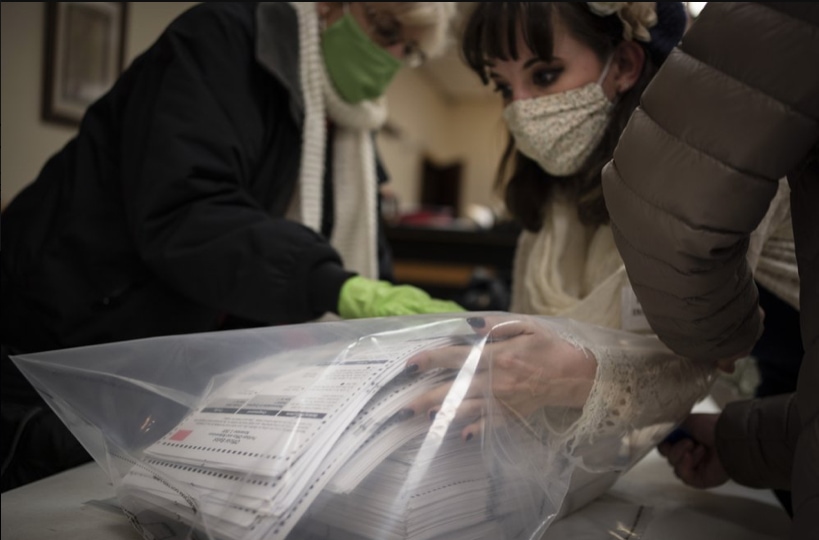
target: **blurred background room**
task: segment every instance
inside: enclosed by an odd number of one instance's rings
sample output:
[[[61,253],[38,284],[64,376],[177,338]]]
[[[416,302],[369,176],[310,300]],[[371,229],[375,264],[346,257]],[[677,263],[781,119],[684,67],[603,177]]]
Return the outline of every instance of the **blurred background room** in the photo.
[[[383,215],[393,252],[396,281],[420,286],[434,295],[454,299],[469,309],[507,309],[508,285],[518,228],[504,217],[503,205],[494,186],[497,167],[508,139],[501,118],[502,100],[462,63],[454,40],[447,53],[414,69],[402,69],[386,92],[389,119],[376,138],[377,147],[390,180],[383,188]],[[45,161],[75,134],[83,108],[104,91],[124,67],[150,45],[176,16],[197,3],[187,2],[84,3],[2,2],[2,118],[0,138],[0,172],[3,208],[26,185],[34,179]],[[76,57],[93,57],[94,64],[72,62],[63,44],[72,40],[70,32],[83,33],[81,40],[87,50],[73,50]],[[97,82],[84,88],[67,88],[73,77]],[[74,104],[59,100],[60,90],[74,92]],[[689,3],[692,16],[705,3]],[[459,9],[468,10],[472,3],[459,3]]]

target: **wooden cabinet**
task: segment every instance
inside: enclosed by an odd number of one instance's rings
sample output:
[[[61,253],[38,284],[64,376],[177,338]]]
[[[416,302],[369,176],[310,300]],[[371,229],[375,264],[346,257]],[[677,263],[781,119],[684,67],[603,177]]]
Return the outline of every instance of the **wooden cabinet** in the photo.
[[[394,274],[396,282],[415,285],[438,297],[456,299],[477,279],[496,279],[508,282],[510,278],[518,233],[517,229],[509,228],[494,230],[467,230],[451,228],[400,226],[387,226],[386,235],[393,254]]]

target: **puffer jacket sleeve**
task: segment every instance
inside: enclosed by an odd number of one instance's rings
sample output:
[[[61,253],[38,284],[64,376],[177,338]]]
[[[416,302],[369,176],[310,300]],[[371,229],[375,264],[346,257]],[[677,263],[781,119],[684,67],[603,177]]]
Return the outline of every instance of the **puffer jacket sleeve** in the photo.
[[[738,483],[751,487],[790,490],[794,464],[793,456],[802,427],[794,393],[771,396],[764,400],[735,401],[727,404],[719,418],[716,433],[716,447],[720,460],[729,476]],[[764,440],[764,444],[754,444],[754,439]]]
[[[615,237],[633,286],[654,331],[675,352],[695,359],[716,360],[748,352],[760,333],[762,321],[757,308],[757,292],[745,258],[750,234],[765,214],[777,188],[777,181],[802,163],[819,139],[819,15],[815,3],[710,3],[648,87],[603,175],[603,187]]]

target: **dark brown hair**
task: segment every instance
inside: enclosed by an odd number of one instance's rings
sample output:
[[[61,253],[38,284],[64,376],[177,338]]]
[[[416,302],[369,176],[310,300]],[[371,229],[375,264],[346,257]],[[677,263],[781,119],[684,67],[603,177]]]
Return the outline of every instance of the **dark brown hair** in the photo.
[[[604,17],[592,14],[585,2],[480,2],[467,18],[461,43],[461,52],[466,62],[488,85],[487,62],[495,59],[514,60],[518,59],[517,41],[519,36],[536,57],[548,60],[553,57],[553,21],[556,16],[573,37],[593,50],[603,63],[623,39],[623,27],[616,15]],[[613,108],[608,126],[601,140],[578,173],[570,177],[557,177],[546,172],[535,162],[516,151],[511,135],[498,169],[495,186],[499,190],[504,189],[504,200],[509,211],[526,230],[537,231],[542,227],[546,205],[557,191],[577,203],[580,220],[587,225],[599,225],[608,223],[609,219],[601,187],[601,170],[609,160],[632,112],[638,105],[640,96],[657,69],[647,53],[642,72],[634,86],[620,96]]]

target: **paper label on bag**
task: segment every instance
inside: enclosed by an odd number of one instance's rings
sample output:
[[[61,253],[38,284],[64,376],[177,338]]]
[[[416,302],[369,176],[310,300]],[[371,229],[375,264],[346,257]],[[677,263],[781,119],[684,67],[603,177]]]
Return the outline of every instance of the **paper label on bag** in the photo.
[[[643,333],[653,332],[644,314],[643,309],[631,286],[628,284],[621,289],[621,328],[627,331]]]

